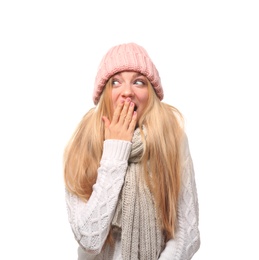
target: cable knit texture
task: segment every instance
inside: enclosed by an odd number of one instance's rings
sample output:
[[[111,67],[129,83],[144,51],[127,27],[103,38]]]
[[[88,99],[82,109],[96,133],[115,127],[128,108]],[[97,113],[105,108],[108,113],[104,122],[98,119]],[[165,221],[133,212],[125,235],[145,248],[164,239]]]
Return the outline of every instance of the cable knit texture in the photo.
[[[120,232],[114,232],[115,245],[111,247],[108,245],[104,246],[105,241],[110,229],[113,220],[128,166],[128,162],[132,146],[130,142],[119,140],[106,140],[104,143],[104,148],[96,183],[93,187],[93,193],[87,202],[83,201],[76,196],[66,191],[66,199],[68,214],[68,218],[75,237],[79,244],[78,253],[78,260],[123,260],[123,249]],[[200,238],[198,226],[199,222],[198,215],[198,201],[192,160],[189,151],[187,138],[184,145],[183,153],[184,159],[183,164],[181,194],[180,194],[178,210],[178,223],[175,238],[168,241],[158,260],[190,260],[200,247]],[[140,206],[139,209],[142,213],[148,209]],[[144,227],[146,223],[140,223]],[[139,238],[145,241],[145,238],[141,237]]]
[[[95,79],[95,83],[93,95],[93,100],[95,105],[97,105],[104,87],[110,77],[117,73],[124,71],[133,71],[138,72],[142,74],[148,78],[152,85],[156,93],[160,100],[164,99],[163,98],[163,91],[159,74],[154,64],[149,56],[147,52],[143,47],[138,45],[134,43],[125,43],[112,47],[103,58],[99,66],[97,74]]]

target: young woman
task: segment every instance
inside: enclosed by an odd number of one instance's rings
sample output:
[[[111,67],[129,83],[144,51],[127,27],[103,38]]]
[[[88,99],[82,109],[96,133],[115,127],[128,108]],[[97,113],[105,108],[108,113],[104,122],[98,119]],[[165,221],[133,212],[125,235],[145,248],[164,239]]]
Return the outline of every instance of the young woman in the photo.
[[[184,260],[191,259],[200,247],[198,203],[193,165],[183,125],[183,120],[180,112],[173,106],[163,103],[163,91],[158,71],[144,48],[134,43],[128,43],[112,47],[107,53],[102,60],[96,77],[93,98],[95,106],[84,116],[66,148],[64,158],[64,173],[66,188],[66,198],[69,221],[76,240],[79,244],[78,253],[78,260],[102,259],[107,260],[117,259],[130,260],[142,259],[151,260],[161,259]]]

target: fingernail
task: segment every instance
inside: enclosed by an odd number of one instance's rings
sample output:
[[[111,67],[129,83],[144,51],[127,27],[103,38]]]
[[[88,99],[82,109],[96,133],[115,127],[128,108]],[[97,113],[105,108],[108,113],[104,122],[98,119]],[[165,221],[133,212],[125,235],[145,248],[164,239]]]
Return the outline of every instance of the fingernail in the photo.
[[[135,103],[131,102],[130,106],[134,106],[134,104]]]
[[[132,100],[129,98],[127,98],[126,101],[129,102]]]

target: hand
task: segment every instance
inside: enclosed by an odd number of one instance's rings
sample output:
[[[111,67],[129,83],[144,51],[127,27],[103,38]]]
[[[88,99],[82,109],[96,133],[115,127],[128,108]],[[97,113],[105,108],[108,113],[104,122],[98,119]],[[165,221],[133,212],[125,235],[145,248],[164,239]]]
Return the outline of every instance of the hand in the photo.
[[[134,104],[129,97],[125,100],[118,104],[114,112],[113,117],[111,123],[110,121],[107,117],[103,116],[102,118],[104,122],[105,126],[105,140],[110,139],[115,139],[120,140],[131,141],[132,139],[135,128],[137,121],[137,113],[134,109]]]

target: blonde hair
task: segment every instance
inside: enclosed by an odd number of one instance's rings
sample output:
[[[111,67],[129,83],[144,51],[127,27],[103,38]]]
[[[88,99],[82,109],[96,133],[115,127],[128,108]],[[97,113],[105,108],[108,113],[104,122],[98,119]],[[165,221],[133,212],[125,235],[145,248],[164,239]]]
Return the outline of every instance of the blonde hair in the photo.
[[[177,218],[177,207],[181,181],[180,174],[181,168],[180,147],[183,134],[183,119],[181,113],[174,107],[160,101],[150,83],[148,82],[149,97],[147,106],[138,123],[139,126],[145,125],[147,134],[145,139],[142,129],[142,138],[144,145],[144,151],[142,159],[142,163],[146,182],[153,195],[159,216],[162,229],[163,230],[167,241],[174,236]],[[110,98],[111,86],[111,79],[106,85],[97,107],[91,109],[82,119],[65,150],[64,157],[64,178],[67,189],[72,193],[87,201],[91,195],[93,185],[95,184],[97,176],[97,171],[102,154],[104,135],[104,125],[102,120],[102,116],[107,116],[110,120],[112,117],[112,110]]]

